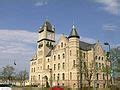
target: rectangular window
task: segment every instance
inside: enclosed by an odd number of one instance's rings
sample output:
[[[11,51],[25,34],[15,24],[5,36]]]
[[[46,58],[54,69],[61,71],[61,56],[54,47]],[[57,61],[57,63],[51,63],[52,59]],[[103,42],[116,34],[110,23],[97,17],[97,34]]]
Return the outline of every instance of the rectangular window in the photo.
[[[54,81],[55,79],[55,73],[54,75]]]
[[[65,57],[64,52],[63,54],[63,60]]]
[[[99,78],[99,74],[97,72],[97,81]]]
[[[54,70],[56,70],[56,64],[54,64]]]
[[[63,72],[62,77],[62,79],[65,80],[65,74]]]
[[[58,70],[60,70],[60,63],[58,63]]]
[[[65,65],[64,61],[63,64],[63,70],[65,66]]]
[[[58,73],[57,80],[60,80],[60,75]]]
[[[60,59],[60,55],[58,55],[58,59]]]
[[[75,67],[75,60],[73,60],[73,67]]]

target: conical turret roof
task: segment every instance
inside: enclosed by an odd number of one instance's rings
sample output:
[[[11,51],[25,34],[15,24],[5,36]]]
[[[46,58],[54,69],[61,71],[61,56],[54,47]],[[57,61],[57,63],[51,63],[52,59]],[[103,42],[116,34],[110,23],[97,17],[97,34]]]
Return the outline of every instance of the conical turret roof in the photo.
[[[74,37],[80,38],[79,37],[79,36],[77,32],[76,27],[73,25],[71,32],[69,36],[69,38]]]

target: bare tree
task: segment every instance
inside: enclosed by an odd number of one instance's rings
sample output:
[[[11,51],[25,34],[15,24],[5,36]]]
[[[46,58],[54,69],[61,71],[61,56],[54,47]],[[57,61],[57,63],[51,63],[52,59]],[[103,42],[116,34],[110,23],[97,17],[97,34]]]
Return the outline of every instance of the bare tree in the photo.
[[[88,64],[85,60],[83,64],[85,65],[83,65],[84,69],[83,68],[84,74],[84,76],[88,83],[88,88],[90,89],[91,84],[92,80],[92,77],[94,73],[94,65],[92,61],[88,66]]]
[[[29,75],[27,71],[26,70],[22,70],[24,71],[21,71],[17,74],[16,79],[18,81],[19,81],[21,86],[25,86],[25,82],[28,78]]]
[[[7,65],[4,67],[3,68],[1,72],[2,78],[3,76],[3,81],[7,83],[11,84],[11,80],[12,80],[14,76],[14,72],[15,70],[13,66]]]

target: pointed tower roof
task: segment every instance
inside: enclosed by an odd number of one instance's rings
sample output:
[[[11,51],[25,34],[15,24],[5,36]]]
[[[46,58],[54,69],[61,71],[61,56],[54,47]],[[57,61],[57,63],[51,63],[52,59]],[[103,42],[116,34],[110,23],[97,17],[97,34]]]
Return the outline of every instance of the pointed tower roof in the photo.
[[[51,24],[47,19],[42,26],[39,31],[40,32],[44,30],[44,27],[46,27],[48,31],[54,32],[52,28],[52,25]]]
[[[71,32],[68,38],[75,37],[79,38],[79,36],[77,32],[76,28],[73,24]]]
[[[46,20],[43,25],[42,28],[43,29],[45,27],[47,27],[48,30],[52,30],[52,25],[50,24],[51,23]]]

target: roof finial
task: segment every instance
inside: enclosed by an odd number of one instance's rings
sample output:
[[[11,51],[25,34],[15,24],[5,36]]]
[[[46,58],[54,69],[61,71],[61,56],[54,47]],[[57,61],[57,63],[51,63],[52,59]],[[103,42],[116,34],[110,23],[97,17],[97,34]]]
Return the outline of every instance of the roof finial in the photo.
[[[75,26],[74,19],[73,22],[72,29],[73,29],[77,28]]]
[[[46,15],[45,22],[49,21],[48,20],[48,17]]]
[[[73,25],[72,28],[71,32],[69,36],[69,38],[74,37],[80,38],[79,37],[79,36],[76,29],[75,25]]]
[[[73,23],[72,29],[75,29],[75,25]]]

